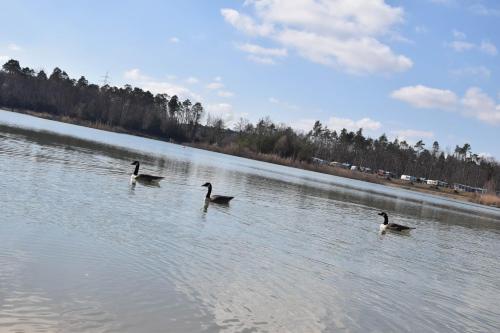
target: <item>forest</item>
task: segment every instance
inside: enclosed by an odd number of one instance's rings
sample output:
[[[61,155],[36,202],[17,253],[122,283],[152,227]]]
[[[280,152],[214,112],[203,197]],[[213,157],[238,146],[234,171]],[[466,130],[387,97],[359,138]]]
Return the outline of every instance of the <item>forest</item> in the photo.
[[[444,151],[436,140],[429,148],[421,139],[414,145],[395,139],[391,142],[384,133],[378,139],[364,136],[362,127],[355,132],[344,129],[338,132],[330,129],[317,121],[309,132],[299,132],[284,124],[274,122],[268,117],[261,119],[255,124],[246,119],[239,119],[232,129],[227,127],[222,118],[205,113],[202,103],[163,94],[156,94],[128,85],[119,87],[89,83],[83,76],[76,80],[59,68],[55,68],[50,74],[21,66],[17,60],[8,60],[0,71],[0,107],[22,112],[28,111],[37,114],[49,115],[57,119],[71,119],[75,122],[90,123],[102,128],[127,132],[179,143],[194,143],[234,148],[256,154],[267,154],[294,161],[312,162],[313,157],[329,161],[345,162],[374,170],[383,169],[398,175],[404,174],[485,188],[492,192],[500,188],[500,165],[492,158],[483,158],[474,153],[469,143],[457,145],[453,151]]]

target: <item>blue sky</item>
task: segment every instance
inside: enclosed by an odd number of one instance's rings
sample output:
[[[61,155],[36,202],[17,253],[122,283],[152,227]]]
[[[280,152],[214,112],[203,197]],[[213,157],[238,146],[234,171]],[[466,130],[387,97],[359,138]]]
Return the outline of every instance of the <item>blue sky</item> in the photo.
[[[424,0],[418,1],[358,0],[282,0],[209,1],[173,1],[0,1],[0,62],[13,58],[20,60],[22,65],[50,71],[57,65],[74,77],[84,75],[92,82],[101,81],[104,74],[109,71],[111,84],[120,86],[127,83],[153,91],[178,95],[202,102],[208,112],[222,116],[230,127],[240,116],[255,121],[264,116],[307,131],[317,119],[333,129],[363,127],[366,134],[375,137],[385,132],[390,138],[399,137],[414,142],[422,138],[429,148],[436,139],[443,149],[453,150],[456,144],[471,143],[473,152],[489,154],[500,159],[500,2],[484,0]]]

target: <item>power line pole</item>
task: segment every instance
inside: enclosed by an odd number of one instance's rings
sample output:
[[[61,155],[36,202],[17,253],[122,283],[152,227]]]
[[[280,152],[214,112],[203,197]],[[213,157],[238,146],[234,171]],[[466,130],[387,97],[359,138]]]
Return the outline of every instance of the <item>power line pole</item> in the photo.
[[[105,85],[109,85],[111,77],[109,76],[109,72],[107,71],[104,76],[101,76],[102,80],[100,81],[103,83],[103,87]]]

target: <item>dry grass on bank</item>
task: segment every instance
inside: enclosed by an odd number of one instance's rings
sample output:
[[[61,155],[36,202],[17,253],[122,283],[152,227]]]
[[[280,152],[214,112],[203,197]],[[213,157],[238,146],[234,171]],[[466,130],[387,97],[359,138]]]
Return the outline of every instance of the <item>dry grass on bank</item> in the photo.
[[[484,195],[480,195],[477,202],[481,204],[491,206],[500,207],[500,197],[493,194],[482,194]]]
[[[269,154],[255,153],[247,148],[241,147],[236,144],[232,144],[223,147],[202,143],[197,143],[193,144],[189,144],[189,146],[206,150],[252,159],[275,164],[302,169],[317,172],[328,174],[341,177],[353,179],[370,182],[372,183],[383,184],[385,181],[373,174],[368,174],[360,172],[354,172],[350,170],[338,168],[334,168],[327,165],[321,165],[313,164],[303,161],[294,160],[290,158],[284,158],[274,154]]]
[[[374,174],[370,174],[339,168],[334,168],[327,165],[317,165],[288,158],[283,158],[274,154],[263,154],[253,152],[246,148],[242,148],[235,144],[222,147],[206,144],[193,144],[192,146],[198,148],[242,157],[301,169],[328,174],[336,176],[385,185],[389,185],[410,190],[449,197],[458,200],[467,201],[495,207],[500,207],[500,197],[493,194],[478,195],[472,193],[460,192],[458,193],[452,189],[448,188],[434,187],[423,184],[409,184],[398,179],[389,180],[379,177]]]

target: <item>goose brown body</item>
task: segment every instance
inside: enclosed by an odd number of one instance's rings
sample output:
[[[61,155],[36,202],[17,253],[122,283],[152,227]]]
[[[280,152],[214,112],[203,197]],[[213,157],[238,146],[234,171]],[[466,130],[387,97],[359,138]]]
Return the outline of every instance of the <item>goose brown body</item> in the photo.
[[[394,223],[389,223],[388,220],[388,215],[384,212],[380,212],[382,213],[377,214],[384,217],[384,223],[380,225],[380,229],[382,232],[385,231],[399,231],[397,232],[408,231],[416,228],[412,227],[407,226]]]
[[[235,197],[230,196],[216,195],[211,195],[212,189],[212,184],[207,182],[201,186],[206,187],[208,187],[208,190],[206,196],[206,200],[208,200],[210,202],[218,204],[227,204]]]
[[[139,174],[140,163],[139,161],[135,161],[131,163],[131,165],[135,165],[135,168],[133,173],[131,176],[131,182],[135,182],[136,181],[146,183],[157,183],[163,179],[164,179],[164,177],[151,175],[147,174]]]

